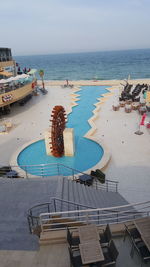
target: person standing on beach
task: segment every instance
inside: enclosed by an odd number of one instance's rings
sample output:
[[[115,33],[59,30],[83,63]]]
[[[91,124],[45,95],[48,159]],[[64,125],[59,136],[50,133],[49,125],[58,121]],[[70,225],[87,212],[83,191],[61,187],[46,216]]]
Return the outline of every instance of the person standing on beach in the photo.
[[[66,79],[66,85],[68,88],[69,83],[68,79]]]

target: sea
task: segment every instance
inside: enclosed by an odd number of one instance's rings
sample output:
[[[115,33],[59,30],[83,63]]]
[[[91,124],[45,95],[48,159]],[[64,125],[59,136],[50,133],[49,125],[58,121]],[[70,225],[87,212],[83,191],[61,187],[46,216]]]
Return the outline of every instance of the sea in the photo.
[[[150,49],[140,49],[136,50],[110,51],[81,53],[63,54],[34,55],[26,56],[15,56],[14,58],[19,65],[21,69],[26,68],[28,69],[31,68],[37,69],[37,78],[40,78],[38,73],[40,69],[44,70],[44,79],[47,80],[103,80],[122,79],[126,79],[130,76],[131,79],[150,78]]]

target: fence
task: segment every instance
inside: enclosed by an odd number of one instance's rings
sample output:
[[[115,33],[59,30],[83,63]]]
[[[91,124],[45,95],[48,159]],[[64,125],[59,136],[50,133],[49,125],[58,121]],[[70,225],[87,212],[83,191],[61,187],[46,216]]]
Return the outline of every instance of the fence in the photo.
[[[91,179],[92,177],[93,176],[91,176],[80,171],[69,167],[59,163],[54,163],[52,164],[31,165],[17,166],[4,166],[0,167],[0,176],[6,177],[9,178],[20,178],[18,177],[24,178],[43,177],[60,176],[65,176],[72,180],[76,181],[79,177],[83,175],[87,177],[87,179]],[[107,179],[106,179],[104,184],[101,184],[96,177],[93,177],[94,178],[93,186],[94,188],[103,190],[108,191],[113,191],[118,192],[118,182]],[[12,172],[12,170],[14,171],[16,172]]]
[[[59,229],[64,229],[68,224],[73,226],[77,224],[77,222],[85,224],[94,223],[98,225],[102,225],[108,223],[115,223],[124,222],[136,219],[142,217],[149,216],[150,212],[150,201],[139,203],[113,207],[109,208],[99,208],[99,209],[89,206],[60,199],[55,197],[51,198],[51,202],[42,204],[41,205],[37,205],[29,209],[27,217],[28,218],[29,228],[30,232],[32,233],[34,229],[38,226],[40,226],[43,232],[48,231]],[[61,202],[66,203],[67,210],[62,212],[60,210],[60,206]],[[55,222],[53,221],[55,216]]]
[[[150,201],[147,202],[124,205],[125,206],[120,206],[108,208],[93,209],[77,210],[60,212],[56,212],[44,213],[40,214],[39,219],[40,224],[42,233],[43,232],[47,232],[52,231],[58,229],[62,229],[66,228],[68,224],[72,226],[76,226],[77,222],[84,224],[88,224],[93,223],[97,225],[103,225],[109,223],[109,224],[114,223],[114,224],[134,220],[138,218],[143,217],[149,216],[150,212]],[[55,216],[55,220],[53,219]]]

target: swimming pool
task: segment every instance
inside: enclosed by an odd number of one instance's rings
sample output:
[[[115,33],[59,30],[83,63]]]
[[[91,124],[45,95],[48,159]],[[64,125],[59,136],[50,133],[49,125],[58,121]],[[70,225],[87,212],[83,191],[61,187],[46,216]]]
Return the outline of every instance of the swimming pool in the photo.
[[[89,119],[93,116],[92,112],[95,108],[94,104],[98,101],[97,98],[100,98],[102,94],[108,92],[105,86],[82,86],[80,91],[78,93],[80,99],[77,101],[78,105],[72,108],[72,113],[68,114],[68,119],[67,128],[74,128],[75,140],[75,153],[74,157],[68,157],[64,156],[60,158],[56,158],[52,156],[47,156],[45,146],[44,140],[40,140],[31,144],[21,151],[21,152],[18,156],[17,161],[19,166],[24,165],[34,165],[56,163],[60,163],[77,170],[84,171],[93,167],[100,161],[103,156],[104,151],[102,147],[97,143],[91,140],[84,137],[84,136],[91,128],[88,122]],[[32,170],[28,171],[32,174]],[[67,172],[63,174],[67,176]],[[52,172],[51,175],[55,175]]]

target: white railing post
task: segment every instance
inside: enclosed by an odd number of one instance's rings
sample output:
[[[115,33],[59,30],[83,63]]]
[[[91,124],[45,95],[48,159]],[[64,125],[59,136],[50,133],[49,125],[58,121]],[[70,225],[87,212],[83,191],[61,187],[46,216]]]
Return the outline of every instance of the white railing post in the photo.
[[[42,215],[39,216],[40,220],[41,231],[43,234],[44,231],[42,221]]]
[[[86,223],[89,224],[89,215],[87,211],[86,216]]]
[[[27,166],[26,165],[25,170],[26,178],[28,178]]]

